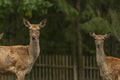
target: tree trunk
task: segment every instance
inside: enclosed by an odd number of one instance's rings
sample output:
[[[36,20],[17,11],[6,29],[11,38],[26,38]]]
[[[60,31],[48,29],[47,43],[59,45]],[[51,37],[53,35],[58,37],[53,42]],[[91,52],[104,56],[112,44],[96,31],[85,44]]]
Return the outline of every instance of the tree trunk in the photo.
[[[80,20],[79,16],[77,17],[75,23],[76,21],[76,29],[77,35],[76,33],[77,40],[76,38],[77,42],[76,40],[77,52],[77,59],[78,67],[78,71],[79,75],[77,75],[81,77],[78,77],[82,80],[84,80],[83,77],[84,74],[83,73],[82,63],[83,65],[82,61],[83,63],[82,59],[83,61],[82,56],[82,38],[81,33]],[[80,14],[80,0],[76,0],[76,8]]]
[[[118,56],[117,51],[117,44],[115,43],[117,43],[115,38],[112,38],[111,41],[112,42],[111,45],[112,45],[111,48],[112,56],[118,57],[116,56]]]

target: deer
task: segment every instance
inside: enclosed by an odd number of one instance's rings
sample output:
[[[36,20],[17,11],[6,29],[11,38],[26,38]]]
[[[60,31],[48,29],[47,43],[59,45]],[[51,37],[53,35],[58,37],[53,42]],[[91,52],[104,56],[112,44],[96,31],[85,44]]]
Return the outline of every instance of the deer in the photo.
[[[98,35],[93,32],[90,32],[90,36],[91,36],[95,39],[96,51],[96,61],[98,66],[100,70],[100,76],[105,80],[120,80],[120,59],[115,57],[110,56],[106,56],[105,54],[104,47],[104,40],[110,36],[110,33],[107,33],[103,35],[100,34]]]
[[[31,24],[27,19],[23,18],[23,22],[25,26],[29,29],[29,33],[30,41],[29,45],[21,45],[5,46],[0,46],[0,74],[6,75],[8,74],[12,74],[16,75],[16,80],[25,80],[25,75],[29,73],[30,73],[30,72],[32,68],[40,53],[40,49],[39,40],[40,32],[39,30],[45,26],[47,21],[48,20],[44,19],[38,24]]]

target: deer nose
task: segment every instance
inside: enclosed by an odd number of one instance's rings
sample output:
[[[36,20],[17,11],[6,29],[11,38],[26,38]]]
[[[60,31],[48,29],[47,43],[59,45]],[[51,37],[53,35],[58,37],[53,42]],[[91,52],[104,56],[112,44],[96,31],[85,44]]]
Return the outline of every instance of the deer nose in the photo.
[[[34,36],[33,38],[32,36],[32,40],[35,40]]]
[[[101,45],[97,44],[97,48],[100,48],[100,46]]]
[[[34,34],[32,37],[32,40],[35,40],[36,36]]]

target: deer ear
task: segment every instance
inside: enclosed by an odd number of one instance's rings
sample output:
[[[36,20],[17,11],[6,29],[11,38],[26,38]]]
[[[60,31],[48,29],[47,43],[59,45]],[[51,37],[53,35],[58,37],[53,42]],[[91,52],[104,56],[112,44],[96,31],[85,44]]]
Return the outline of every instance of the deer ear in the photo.
[[[95,37],[96,34],[93,32],[88,33],[91,35],[89,36]]]
[[[104,37],[107,38],[112,34],[109,32],[105,34]]]
[[[39,27],[42,28],[46,25],[47,21],[47,19],[43,19],[39,24]]]
[[[27,19],[23,18],[23,22],[26,27],[29,27],[30,25],[30,23]]]
[[[5,33],[1,33],[0,35],[0,39],[2,39],[2,38],[4,34]]]

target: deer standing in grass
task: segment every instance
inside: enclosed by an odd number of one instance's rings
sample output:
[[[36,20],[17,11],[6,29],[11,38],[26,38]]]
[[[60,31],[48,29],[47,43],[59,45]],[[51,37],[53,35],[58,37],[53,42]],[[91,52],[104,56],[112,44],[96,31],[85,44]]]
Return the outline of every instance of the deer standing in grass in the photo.
[[[100,70],[100,75],[104,78],[102,79],[109,80],[120,80],[120,59],[118,58],[113,57],[109,56],[106,56],[104,50],[104,40],[110,36],[110,35],[111,34],[107,33],[104,35],[97,35],[94,33],[90,33],[91,36],[95,39],[96,51],[96,56],[97,64]]]
[[[9,74],[9,73],[11,74],[12,73],[16,75],[17,76],[17,80],[25,80],[25,75],[31,71],[32,67],[34,64],[39,55],[40,51],[39,40],[39,33],[40,35],[39,29],[43,28],[44,27],[46,23],[46,19],[45,19],[38,24],[32,24],[28,21],[25,19],[23,19],[23,21],[26,27],[27,26],[29,28],[30,42],[30,44],[26,46],[21,45],[13,46],[0,46],[0,74]]]

